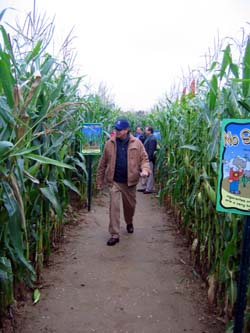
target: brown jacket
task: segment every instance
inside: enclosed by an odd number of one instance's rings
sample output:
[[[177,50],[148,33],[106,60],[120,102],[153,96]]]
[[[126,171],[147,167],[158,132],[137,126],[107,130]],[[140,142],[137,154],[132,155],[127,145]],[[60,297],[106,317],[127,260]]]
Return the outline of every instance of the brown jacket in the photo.
[[[141,171],[146,171],[150,175],[150,167],[148,157],[143,145],[141,141],[137,139],[130,133],[130,139],[128,143],[128,186],[138,185],[137,184],[139,180]],[[103,154],[99,162],[97,172],[96,183],[97,187],[102,187],[104,183],[104,179],[106,175],[106,177],[108,184],[112,184],[114,176],[116,159],[116,137],[113,137],[105,143]]]

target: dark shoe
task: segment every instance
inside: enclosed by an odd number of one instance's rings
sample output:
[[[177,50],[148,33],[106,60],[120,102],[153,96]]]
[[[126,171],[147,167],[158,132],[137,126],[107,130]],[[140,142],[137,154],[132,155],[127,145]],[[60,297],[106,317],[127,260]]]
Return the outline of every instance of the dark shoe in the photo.
[[[137,192],[144,192],[146,190],[144,189],[138,189]]]
[[[119,238],[116,238],[112,237],[107,241],[107,245],[109,246],[113,246],[117,243],[119,243]]]
[[[131,224],[127,224],[127,232],[129,233],[133,233],[134,232],[134,228],[132,222]]]
[[[152,191],[148,191],[146,190],[142,193],[146,194],[150,194],[154,192]]]

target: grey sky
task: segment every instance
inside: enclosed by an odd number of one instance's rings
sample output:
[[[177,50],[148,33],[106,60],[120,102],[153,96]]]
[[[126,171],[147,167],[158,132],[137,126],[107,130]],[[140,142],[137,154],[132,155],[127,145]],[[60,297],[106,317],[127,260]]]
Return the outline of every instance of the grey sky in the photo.
[[[202,57],[213,44],[218,32],[221,37],[229,36],[236,37],[240,35],[241,27],[249,27],[246,23],[250,17],[250,1],[244,0],[172,0],[81,0],[62,1],[56,0],[37,0],[38,11],[46,11],[49,17],[56,15],[56,40],[60,43],[74,25],[75,45],[78,53],[77,62],[81,73],[87,75],[87,80],[96,86],[101,82],[105,84],[118,105],[125,109],[149,109],[166,92],[170,91],[172,85],[180,80],[182,73],[188,72],[188,67],[195,69],[203,63]],[[20,15],[32,9],[33,0],[1,0],[0,7],[1,9],[11,6],[18,10],[15,15]]]

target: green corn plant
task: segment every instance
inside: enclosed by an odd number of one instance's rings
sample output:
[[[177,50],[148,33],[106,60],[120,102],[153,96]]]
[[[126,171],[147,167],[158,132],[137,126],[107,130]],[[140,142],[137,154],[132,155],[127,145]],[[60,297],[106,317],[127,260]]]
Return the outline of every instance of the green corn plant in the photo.
[[[0,309],[3,310],[13,302],[13,284],[23,281],[31,288],[35,280],[39,278],[44,262],[48,260],[52,248],[60,238],[65,221],[64,214],[70,200],[70,192],[75,192],[82,201],[86,190],[87,175],[85,157],[80,153],[79,134],[83,121],[103,122],[106,129],[118,113],[111,104],[103,101],[96,95],[80,96],[79,88],[83,78],[73,76],[71,60],[66,58],[61,62],[45,51],[52,37],[53,25],[45,23],[43,18],[34,16],[28,16],[23,27],[10,27],[17,34],[13,40],[3,25],[0,25],[1,38],[0,57],[0,210]]]
[[[236,215],[216,213],[215,207],[217,186],[220,132],[221,118],[248,118],[249,114],[250,54],[250,43],[248,39],[244,43],[244,50],[240,49],[239,63],[233,61],[232,49],[237,50],[239,45],[233,48],[231,43],[220,50],[203,71],[197,72],[195,92],[183,93],[181,97],[172,99],[166,98],[165,102],[161,101],[152,111],[148,119],[154,127],[160,129],[162,138],[157,156],[156,176],[160,189],[160,198],[162,202],[166,199],[178,215],[181,229],[189,235],[192,249],[195,253],[195,261],[200,273],[208,282],[210,300],[218,303],[227,318],[232,318],[235,305],[240,252],[242,236],[242,218]],[[216,294],[211,295],[211,290],[217,290]]]

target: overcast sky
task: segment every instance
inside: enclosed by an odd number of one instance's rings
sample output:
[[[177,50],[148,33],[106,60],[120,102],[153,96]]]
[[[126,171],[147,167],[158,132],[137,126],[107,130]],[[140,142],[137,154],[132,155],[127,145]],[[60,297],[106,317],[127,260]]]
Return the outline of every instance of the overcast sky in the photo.
[[[241,35],[241,27],[249,31],[250,13],[250,0],[116,0],[37,0],[37,6],[40,13],[47,12],[47,16],[51,18],[55,15],[56,37],[57,42],[61,43],[73,26],[76,38],[74,44],[78,54],[76,62],[82,74],[88,75],[86,81],[97,87],[100,82],[105,84],[110,94],[114,96],[115,103],[123,109],[148,110],[166,93],[170,91],[173,84],[179,82],[184,73],[188,73],[188,68],[196,69],[204,63],[203,56],[214,45],[214,41],[219,34],[221,38],[226,36],[237,37]],[[20,16],[32,10],[33,0],[0,0],[0,9],[13,6],[17,11],[12,11],[12,16]],[[10,20],[10,14],[5,16],[5,20]]]

